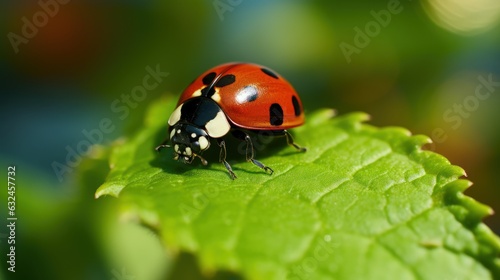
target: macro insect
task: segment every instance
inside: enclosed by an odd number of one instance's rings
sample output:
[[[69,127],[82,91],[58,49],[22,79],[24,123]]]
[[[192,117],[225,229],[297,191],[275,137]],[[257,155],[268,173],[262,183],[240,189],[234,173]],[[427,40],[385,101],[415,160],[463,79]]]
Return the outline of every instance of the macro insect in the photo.
[[[183,91],[175,109],[168,120],[169,128],[169,136],[163,143],[156,147],[156,151],[173,146],[174,152],[174,159],[190,164],[196,157],[200,159],[203,165],[207,165],[207,161],[202,157],[202,153],[210,147],[212,140],[215,140],[220,148],[220,160],[228,171],[232,179],[237,178],[226,158],[226,143],[223,136],[231,134],[238,139],[246,142],[246,159],[270,174],[274,173],[272,169],[254,158],[254,146],[249,132],[259,133],[264,132],[273,136],[286,136],[287,143],[299,151],[305,152],[307,149],[296,144],[287,129],[303,125],[305,118],[301,100],[292,86],[282,77],[268,68],[259,65],[247,63],[228,63],[211,68],[196,79]]]

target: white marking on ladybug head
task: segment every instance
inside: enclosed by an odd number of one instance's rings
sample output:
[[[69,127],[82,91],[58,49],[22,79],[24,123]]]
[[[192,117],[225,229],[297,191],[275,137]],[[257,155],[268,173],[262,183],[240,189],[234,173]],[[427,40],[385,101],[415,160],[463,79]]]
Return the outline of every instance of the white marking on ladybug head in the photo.
[[[178,128],[176,133],[179,134],[181,133],[181,130],[179,129]]]
[[[207,138],[203,136],[200,136],[198,140],[200,148],[202,151],[207,149],[209,146],[209,142]]]
[[[175,125],[180,119],[181,117],[181,109],[183,105],[184,104],[182,104],[178,106],[171,115],[168,121],[168,124],[171,126]]]
[[[190,96],[193,97],[201,96],[202,92],[201,94],[201,89],[197,89],[199,90],[194,91],[192,95]]]
[[[215,89],[215,92],[211,97],[214,101],[219,102],[221,101],[221,97],[219,93],[219,89]]]
[[[175,144],[174,146],[174,150],[177,154],[179,151],[179,145]]]
[[[190,137],[191,135],[191,138],[196,138],[197,134],[196,136],[196,133],[191,133]]]
[[[192,151],[190,147],[186,147],[185,150],[185,155],[190,156],[192,155]]]
[[[213,119],[208,122],[205,126],[207,132],[210,137],[214,138],[219,138],[227,134],[229,131],[231,127],[223,111],[219,111]]]

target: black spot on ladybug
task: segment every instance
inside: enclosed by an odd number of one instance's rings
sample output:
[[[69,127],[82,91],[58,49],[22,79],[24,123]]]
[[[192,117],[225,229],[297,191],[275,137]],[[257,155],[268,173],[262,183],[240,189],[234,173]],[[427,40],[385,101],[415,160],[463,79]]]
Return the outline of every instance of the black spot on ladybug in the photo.
[[[205,75],[202,79],[202,81],[204,85],[208,85],[215,79],[216,75],[216,73],[214,72],[210,72],[209,74]]]
[[[270,70],[266,68],[261,68],[261,71],[267,75],[273,78],[278,79],[279,79],[279,76],[277,74]]]
[[[299,103],[298,100],[295,95],[293,96],[292,97],[292,103],[294,108],[294,112],[295,116],[299,116],[301,113],[301,108]]]
[[[204,88],[201,91],[202,96],[210,97],[214,95],[215,91],[214,87],[210,87],[208,86]]]
[[[270,107],[270,124],[274,126],[278,126],[283,124],[283,119],[284,121],[283,115],[283,111],[282,107],[278,104],[277,103],[273,103]]]
[[[216,83],[215,86],[218,87],[223,87],[231,84],[235,82],[235,76],[231,74],[227,74],[229,75],[222,76]]]

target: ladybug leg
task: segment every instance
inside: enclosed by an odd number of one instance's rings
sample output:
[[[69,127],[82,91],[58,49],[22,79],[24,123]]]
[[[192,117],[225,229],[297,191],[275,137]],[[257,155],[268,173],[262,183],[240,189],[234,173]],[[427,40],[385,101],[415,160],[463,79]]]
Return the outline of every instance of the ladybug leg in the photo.
[[[295,148],[300,152],[304,152],[307,151],[307,148],[299,146],[299,145],[294,142],[293,138],[290,133],[286,130],[283,131],[286,137],[287,143]]]
[[[233,171],[230,165],[226,160],[226,147],[225,142],[226,141],[217,139],[218,144],[221,149],[220,152],[220,156],[219,161],[222,162],[228,171],[230,176],[233,180],[237,177]]]
[[[252,141],[249,135],[245,133],[244,132],[245,136],[244,139],[247,145],[246,146],[246,160],[253,163],[255,165],[264,170],[271,175],[274,171],[269,167],[265,165],[261,162],[255,159],[254,158],[254,150]]]

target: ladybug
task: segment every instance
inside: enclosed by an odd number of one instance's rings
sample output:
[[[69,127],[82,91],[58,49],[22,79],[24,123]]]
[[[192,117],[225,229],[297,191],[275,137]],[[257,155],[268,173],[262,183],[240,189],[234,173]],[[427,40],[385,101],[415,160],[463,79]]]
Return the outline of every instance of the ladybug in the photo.
[[[249,132],[257,133],[262,132],[275,136],[285,136],[288,144],[303,152],[307,149],[296,144],[287,129],[302,125],[305,119],[302,104],[298,95],[291,85],[282,77],[268,68],[259,65],[246,63],[228,63],[211,68],[196,79],[183,91],[175,109],[168,120],[170,136],[163,143],[156,147],[157,151],[169,146],[168,141],[174,147],[174,159],[190,164],[197,156],[205,166],[208,162],[200,155],[210,147],[213,138],[220,148],[220,160],[228,171],[231,178],[235,180],[236,176],[226,158],[226,143],[223,137],[230,133],[235,137],[246,142],[246,160],[250,162],[272,175],[273,170],[254,158],[254,148]]]

